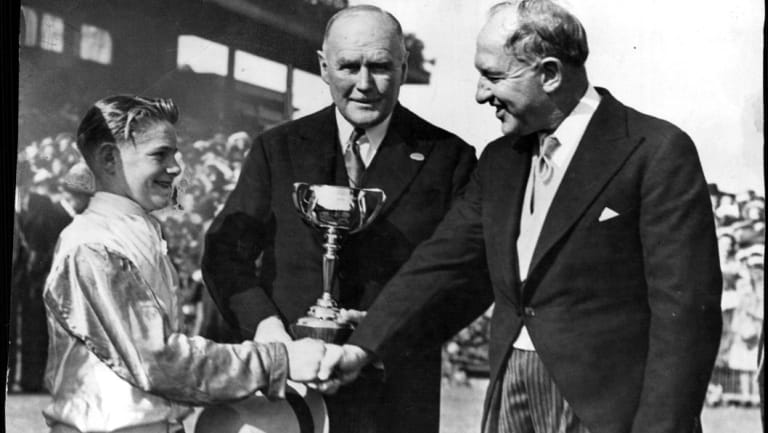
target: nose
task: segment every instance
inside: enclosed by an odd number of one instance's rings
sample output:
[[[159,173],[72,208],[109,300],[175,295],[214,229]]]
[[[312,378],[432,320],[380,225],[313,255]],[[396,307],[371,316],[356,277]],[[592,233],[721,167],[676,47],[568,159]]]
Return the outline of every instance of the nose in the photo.
[[[365,66],[361,66],[358,73],[358,77],[356,85],[357,89],[364,92],[370,90],[373,86],[373,77],[369,69]]]
[[[489,102],[492,96],[492,92],[489,85],[488,85],[483,77],[480,77],[478,80],[476,93],[475,98],[477,103],[483,104],[484,103]]]
[[[166,172],[174,177],[175,177],[181,173],[182,169],[181,165],[180,165],[178,160],[174,157],[175,158],[169,158],[169,162],[167,168],[166,167]]]

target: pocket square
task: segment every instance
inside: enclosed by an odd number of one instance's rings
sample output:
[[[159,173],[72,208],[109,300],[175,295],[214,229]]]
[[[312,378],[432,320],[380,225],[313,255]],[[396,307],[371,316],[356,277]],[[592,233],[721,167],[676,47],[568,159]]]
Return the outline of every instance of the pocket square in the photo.
[[[617,212],[607,207],[605,207],[600,215],[598,219],[599,222],[603,222],[619,215]]]

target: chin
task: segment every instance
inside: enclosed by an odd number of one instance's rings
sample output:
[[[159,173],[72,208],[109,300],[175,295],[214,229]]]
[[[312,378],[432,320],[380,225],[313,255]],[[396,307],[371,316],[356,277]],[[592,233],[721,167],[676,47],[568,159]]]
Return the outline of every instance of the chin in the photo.
[[[367,127],[375,125],[383,121],[386,115],[376,108],[367,109],[362,107],[349,110],[347,113],[349,122],[356,126],[363,127]]]

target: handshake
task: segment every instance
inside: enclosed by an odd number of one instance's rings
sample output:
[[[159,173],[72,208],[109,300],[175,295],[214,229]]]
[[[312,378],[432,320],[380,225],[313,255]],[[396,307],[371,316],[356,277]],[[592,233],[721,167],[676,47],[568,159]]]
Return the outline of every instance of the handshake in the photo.
[[[307,386],[326,394],[334,394],[340,386],[351,382],[356,379],[362,369],[370,360],[368,353],[358,346],[350,345],[339,346],[308,338],[285,343],[287,349],[289,369],[288,374],[291,379],[298,382],[307,382]]]
[[[308,386],[326,394],[334,394],[339,387],[355,380],[364,366],[373,360],[371,355],[363,349],[354,345],[345,345],[341,346],[309,338],[294,341],[287,332],[282,322],[278,317],[272,316],[261,321],[257,328],[254,338],[256,343],[280,342],[285,344],[288,354],[288,374],[290,379],[299,382],[306,382]],[[365,316],[365,312],[353,310],[342,310],[340,320],[353,323],[357,323]]]

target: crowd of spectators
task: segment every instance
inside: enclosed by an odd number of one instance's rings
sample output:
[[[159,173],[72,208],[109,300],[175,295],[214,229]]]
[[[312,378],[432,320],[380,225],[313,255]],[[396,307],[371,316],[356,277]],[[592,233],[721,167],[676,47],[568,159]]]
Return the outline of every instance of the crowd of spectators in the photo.
[[[762,337],[764,290],[765,198],[750,190],[734,193],[721,191],[716,184],[710,184],[710,195],[716,222],[723,283],[722,307],[723,317],[723,333],[708,397],[709,404],[730,403],[758,404],[758,385],[757,380],[758,360],[759,342]]]
[[[722,302],[724,324],[721,344],[707,402],[714,404],[730,401],[752,403],[757,401],[756,379],[758,342],[762,332],[763,310],[763,279],[765,224],[765,199],[752,191],[743,191],[736,194],[722,191],[714,184],[710,184],[710,193],[717,231],[724,282]],[[215,134],[209,139],[182,142],[179,147],[179,160],[184,172],[177,180],[175,208],[158,212],[157,216],[162,222],[171,258],[179,273],[184,331],[192,335],[202,333],[220,340],[227,340],[227,330],[204,288],[199,267],[203,245],[204,234],[208,225],[234,186],[252,142],[251,136],[244,132],[229,135]],[[66,192],[61,180],[81,158],[71,134],[63,133],[21,146],[18,154],[20,166],[28,167],[31,175],[18,179],[18,189],[49,196],[55,202]],[[468,375],[487,375],[489,321],[491,309],[444,345],[444,376],[450,383],[467,383]]]

